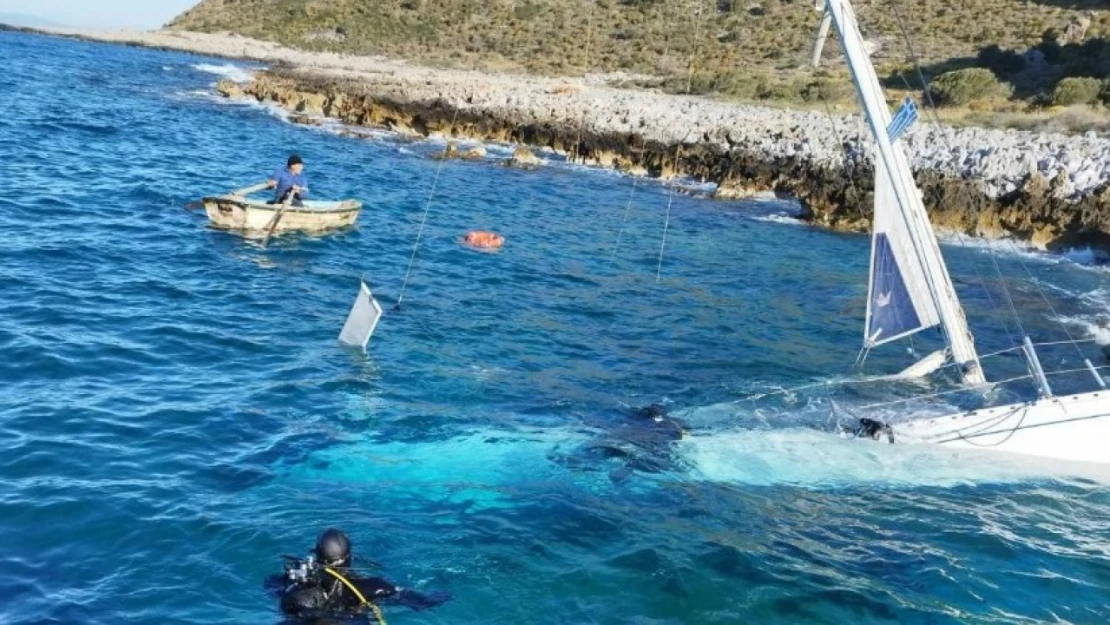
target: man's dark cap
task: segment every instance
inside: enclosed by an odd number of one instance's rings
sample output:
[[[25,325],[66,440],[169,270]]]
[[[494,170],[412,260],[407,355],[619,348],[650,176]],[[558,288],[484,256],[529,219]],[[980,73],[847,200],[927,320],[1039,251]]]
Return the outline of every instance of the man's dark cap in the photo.
[[[298,154],[294,154],[289,157],[287,164],[288,167],[291,167],[297,164],[304,164],[302,159]]]

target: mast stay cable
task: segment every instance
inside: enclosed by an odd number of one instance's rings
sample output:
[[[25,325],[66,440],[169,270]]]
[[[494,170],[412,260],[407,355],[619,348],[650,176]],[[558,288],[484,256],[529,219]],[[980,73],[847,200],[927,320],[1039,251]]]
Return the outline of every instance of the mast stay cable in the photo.
[[[398,310],[404,298],[412,271],[422,239],[428,217],[435,195],[446,158],[442,158],[437,167],[419,226],[403,281],[394,310]],[[453,135],[461,103],[455,103],[454,112],[448,133],[449,137]]]
[[[933,99],[918,56],[914,47],[898,0],[891,0],[890,6],[907,47],[907,52],[914,65],[925,99],[949,151],[955,151],[952,142],[940,119],[937,105]],[[1060,325],[1082,361],[1087,359],[1082,350],[1064,323],[1060,321],[1057,312],[1042,288],[1037,282],[1013,242],[1009,239],[1008,243],[1026,274],[1051,312],[1054,318]],[[1026,335],[1021,319],[1005,281],[993,249],[987,245],[987,250],[999,280],[999,284],[1007,304],[1022,336]],[[961,185],[963,192],[968,195],[967,188]],[[903,81],[907,80],[902,76]]]
[[[698,47],[701,39],[701,31],[704,23],[705,11],[705,6],[702,0],[694,0],[697,8],[693,45],[691,49],[688,67],[685,95],[689,98],[692,88],[692,82],[697,60]],[[673,183],[668,189],[668,198],[666,206],[663,232],[658,257],[656,277],[656,284],[660,283],[664,257],[667,241],[675,192]],[[682,144],[680,140],[675,146],[674,166],[677,170],[679,164],[680,150]],[[666,164],[661,162],[661,166]]]

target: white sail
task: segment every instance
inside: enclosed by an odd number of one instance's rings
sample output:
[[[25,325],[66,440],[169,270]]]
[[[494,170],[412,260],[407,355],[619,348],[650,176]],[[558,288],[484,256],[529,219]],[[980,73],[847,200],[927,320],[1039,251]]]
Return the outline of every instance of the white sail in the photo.
[[[364,281],[360,281],[360,289],[346,321],[338,338],[339,342],[351,346],[360,348],[365,352],[368,343],[383,313],[382,308],[374,297],[369,287]]]
[[[864,344],[871,347],[901,338],[921,330],[939,325],[940,320],[934,298],[924,277],[925,270],[913,245],[911,235],[899,209],[890,176],[880,159],[876,159],[874,219],[873,225],[871,263]]]
[[[962,307],[957,297],[903,149],[889,135],[891,117],[877,75],[868,55],[851,4],[846,0],[818,0],[825,12],[825,18],[835,25],[871,133],[876,143],[876,200],[884,205],[877,207],[876,218],[895,235],[877,236],[871,269],[890,268],[892,258],[898,266],[890,275],[899,276],[906,295],[898,301],[892,288],[884,292],[883,287],[899,286],[893,278],[888,282],[872,277],[872,287],[879,287],[870,293],[865,345],[873,345],[897,337],[883,336],[888,332],[903,336],[928,326],[928,321],[935,316],[943,328],[953,359],[963,366],[964,380],[972,385],[985,382],[972,336],[967,326]],[[901,306],[898,320],[884,320],[877,305],[891,302]],[[898,255],[912,249],[912,259],[898,265]],[[917,319],[916,325],[908,312],[911,307]],[[921,282],[929,298],[922,297]],[[881,329],[879,337],[871,339]]]
[[[849,0],[817,0],[819,10],[825,10],[814,51],[815,64],[830,26],[834,22],[877,148],[875,157],[876,181],[874,230],[865,342],[869,347],[938,324],[944,328],[951,358],[963,365],[963,376],[966,383],[979,384],[985,382],[972,338],[904,152],[896,140],[912,123],[916,113],[908,102],[892,121],[873,67],[867,55]],[[1092,468],[1110,466],[1110,400],[1101,372],[1086,359],[1087,370],[1095,377],[1097,391],[1055,397],[1030,339],[1025,336],[1023,350],[1041,397],[1033,401],[979,409],[932,418],[910,419],[891,428],[890,442],[926,442],[977,450],[996,450],[1080,463],[1067,468],[1083,467],[1075,475],[1084,475]],[[917,376],[933,370],[948,358],[943,350],[926,357],[896,377]]]

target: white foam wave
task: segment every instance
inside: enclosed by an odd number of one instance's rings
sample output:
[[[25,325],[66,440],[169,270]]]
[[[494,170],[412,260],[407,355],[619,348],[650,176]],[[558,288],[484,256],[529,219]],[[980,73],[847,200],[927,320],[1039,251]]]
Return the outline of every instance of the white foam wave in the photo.
[[[488,153],[492,155],[497,155],[501,157],[510,157],[518,146],[514,145],[497,143],[483,143]]]
[[[716,182],[700,182],[691,178],[682,178],[673,183],[675,188],[682,192],[698,196],[712,197],[716,193],[718,186]]]
[[[229,63],[219,65],[203,63],[192,66],[199,71],[223,77],[238,83],[248,83],[252,78],[253,73],[251,69],[239,66]]]
[[[771,214],[767,215],[763,215],[753,218],[757,221],[780,224],[801,226],[808,225],[805,221],[797,217],[787,214]]]
[[[1006,483],[1063,476],[1060,469],[1044,461],[984,451],[958,450],[934,445],[886,444],[868,440],[848,439],[810,429],[797,428],[782,430],[748,430],[689,437],[677,445],[691,469],[692,477],[700,480],[761,486],[783,484],[815,488],[830,488],[858,485],[957,487],[963,485],[987,483]]]
[[[1103,288],[1098,288],[1079,295],[1079,298],[1085,302],[1101,310],[1110,310],[1110,290]]]
[[[938,232],[937,237],[944,243],[949,245],[979,249],[985,252],[1010,255],[1018,255],[1039,260],[1058,261],[1060,256],[1050,254],[1026,242],[1010,238],[997,238],[975,237],[960,234],[945,232]]]
[[[1106,259],[1105,255],[1088,246],[1072,248],[1059,252],[1049,252],[1034,246],[1030,243],[1009,238],[993,239],[946,233],[938,233],[938,237],[944,244],[978,249],[985,253],[992,253],[1004,256],[1011,256],[1048,264],[1068,263],[1080,267],[1098,270],[1102,270]]]
[[[279,105],[269,102],[258,102],[254,100],[226,100],[232,103],[258,109],[286,123],[292,124],[291,118],[292,113]]]
[[[935,445],[889,444],[843,437],[806,427],[744,429],[695,434],[675,444],[675,451],[687,471],[672,478],[756,486],[791,485],[817,489],[870,485],[883,487],[920,486],[945,488],[984,483],[1008,483],[1069,476],[1062,467],[1042,460],[978,450],[962,450]],[[558,461],[590,439],[591,434],[557,427],[532,431],[485,430],[439,440],[409,442],[389,441],[363,441],[327,448],[287,472],[286,479],[371,484],[397,491],[411,491],[414,495],[450,498],[480,506],[511,505],[505,494],[525,483],[550,482],[593,488],[606,483],[603,472],[579,472]]]
[[[1084,331],[1085,336],[1076,338],[1093,338],[1098,345],[1110,345],[1110,323],[1107,323],[1110,319],[1103,319],[1101,323],[1085,317],[1069,316],[1055,317],[1055,321],[1080,328]]]
[[[262,102],[252,99],[233,99],[225,98],[216,94],[205,92],[204,97],[226,105],[244,107],[261,111],[275,118],[287,123],[292,124],[291,118],[294,114],[276,103],[270,102]]]
[[[1093,248],[1089,247],[1082,248],[1073,248],[1063,252],[1062,256],[1071,262],[1082,265],[1093,265],[1098,262],[1099,256]]]

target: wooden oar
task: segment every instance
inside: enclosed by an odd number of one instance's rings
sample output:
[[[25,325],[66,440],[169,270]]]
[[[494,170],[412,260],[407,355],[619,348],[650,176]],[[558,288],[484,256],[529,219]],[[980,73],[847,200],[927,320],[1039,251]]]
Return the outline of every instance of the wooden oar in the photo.
[[[268,244],[269,240],[273,234],[285,211],[292,203],[295,196],[295,193],[291,188],[285,201],[275,213],[269,224],[267,225],[266,232],[262,241],[262,246],[265,248]]]
[[[229,196],[246,196],[269,188],[269,182],[262,182],[230,193]],[[188,210],[198,210],[205,207],[203,200],[199,201],[190,202],[184,205],[184,208]]]
[[[246,196],[266,189],[270,186],[268,182],[262,182],[233,192],[229,195],[238,196]]]

